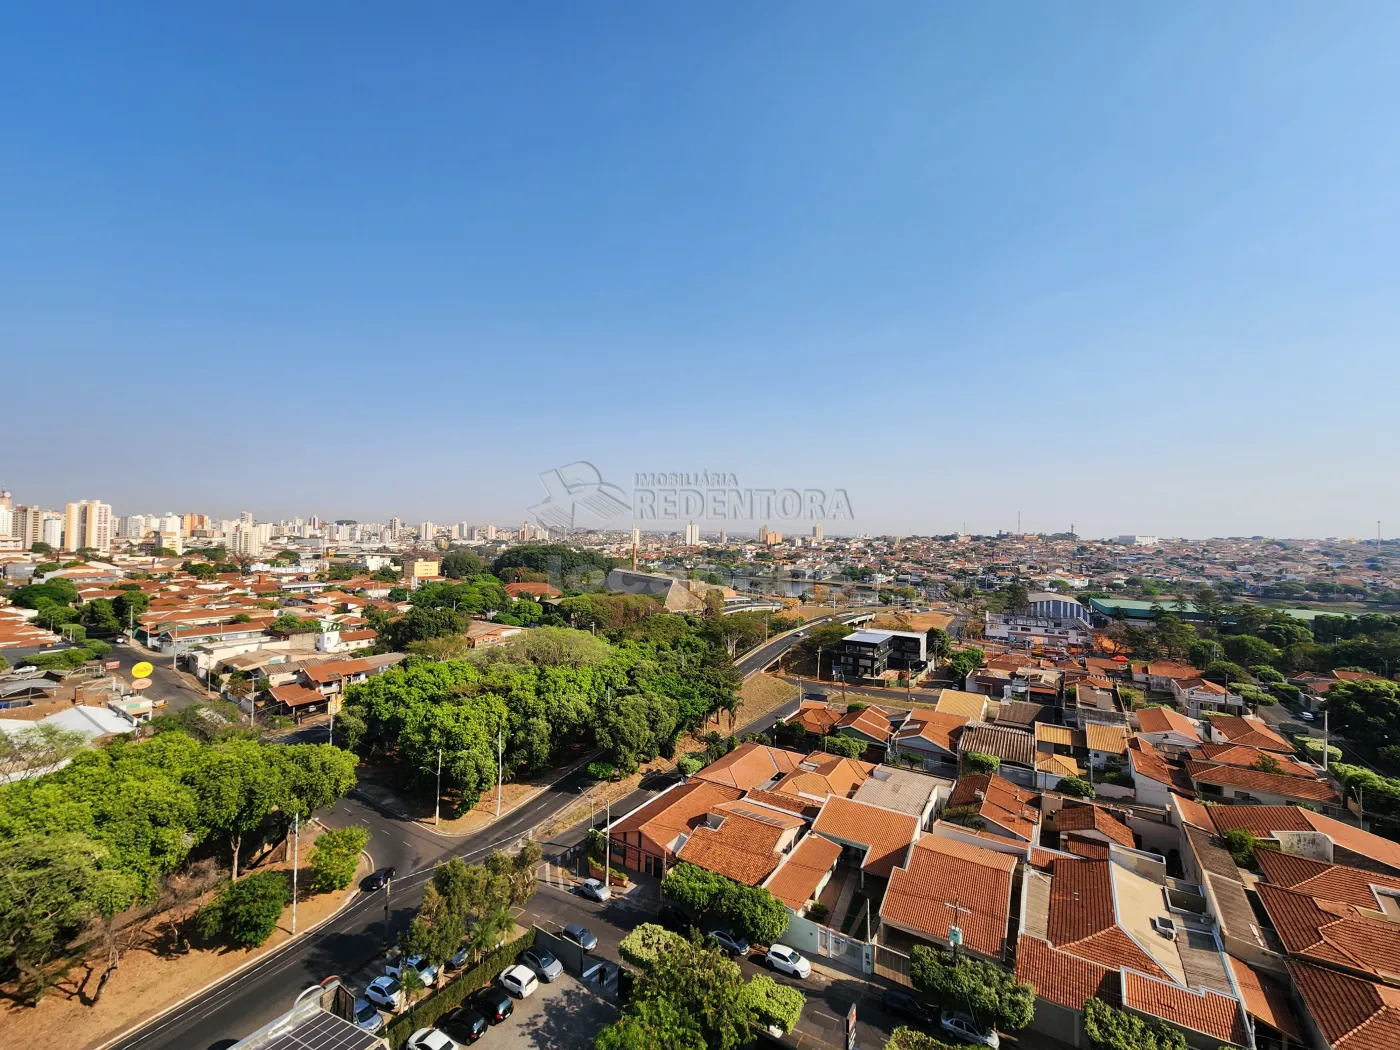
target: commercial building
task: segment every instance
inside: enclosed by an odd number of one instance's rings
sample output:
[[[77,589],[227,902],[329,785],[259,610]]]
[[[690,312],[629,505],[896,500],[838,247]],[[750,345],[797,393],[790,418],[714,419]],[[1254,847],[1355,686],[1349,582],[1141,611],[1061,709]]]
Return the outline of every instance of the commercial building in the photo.
[[[927,634],[917,632],[861,629],[845,637],[840,648],[832,654],[832,671],[848,679],[882,677],[889,671],[922,672],[927,665]]]
[[[62,545],[65,552],[88,548],[103,552],[110,550],[112,529],[111,507],[98,500],[85,500],[67,504],[63,521],[63,536]]]

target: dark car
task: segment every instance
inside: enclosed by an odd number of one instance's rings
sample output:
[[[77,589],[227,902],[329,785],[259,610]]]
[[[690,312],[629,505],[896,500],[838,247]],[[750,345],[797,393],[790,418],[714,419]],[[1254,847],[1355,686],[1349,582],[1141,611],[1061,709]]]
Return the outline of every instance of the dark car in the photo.
[[[562,928],[561,935],[577,944],[586,951],[590,951],[598,945],[597,937],[585,927],[576,923],[569,923]]]
[[[933,1012],[918,1000],[906,993],[890,989],[886,989],[883,995],[883,1005],[886,1012],[924,1026],[933,1026],[936,1020]]]
[[[385,867],[375,871],[365,879],[362,885],[365,890],[376,891],[385,887],[396,874],[395,867]]]
[[[480,1011],[490,1023],[495,1024],[507,1019],[513,1014],[514,1000],[505,989],[495,985],[480,992],[473,1003],[476,1010]]]
[[[697,924],[684,911],[675,905],[667,904],[662,907],[658,916],[658,923],[667,929],[688,937],[691,930]]]
[[[464,1044],[475,1042],[487,1030],[488,1024],[486,1017],[470,1006],[460,1006],[439,1019],[436,1026],[457,1043]]]

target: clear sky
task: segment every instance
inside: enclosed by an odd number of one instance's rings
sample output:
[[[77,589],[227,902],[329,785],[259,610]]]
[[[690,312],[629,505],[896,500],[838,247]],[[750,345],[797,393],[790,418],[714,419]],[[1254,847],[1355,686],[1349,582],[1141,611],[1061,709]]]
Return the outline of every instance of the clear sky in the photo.
[[[1400,4],[1334,4],[1234,3],[173,4],[30,5],[0,14],[0,481],[23,503],[102,497],[120,513],[177,511],[514,522],[545,494],[538,473],[580,459],[624,485],[636,471],[730,471],[743,486],[845,488],[860,531],[914,533],[1014,528],[1018,509],[1027,530],[1180,534],[1364,535],[1400,533],[1400,422]]]

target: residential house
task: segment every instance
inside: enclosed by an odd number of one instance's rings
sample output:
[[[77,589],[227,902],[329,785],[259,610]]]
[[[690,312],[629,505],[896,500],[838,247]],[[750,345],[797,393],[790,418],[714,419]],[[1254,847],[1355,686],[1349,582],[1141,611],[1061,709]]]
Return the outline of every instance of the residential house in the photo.
[[[988,708],[988,697],[980,693],[949,689],[942,689],[939,694],[934,710],[942,714],[958,715],[973,723],[984,722]]]
[[[1185,750],[1199,745],[1202,739],[1196,723],[1179,712],[1168,707],[1145,707],[1136,712],[1138,730],[1137,739],[1147,742],[1157,749],[1170,753],[1175,749]]]
[[[956,926],[960,932],[960,948],[971,955],[1000,963],[1007,961],[1009,950],[1008,933],[1012,892],[1012,878],[1018,862],[1016,856],[939,835],[925,835],[914,842],[904,863],[893,869],[880,909],[880,941],[906,953],[910,947],[922,943],[951,948],[950,928]]]
[[[1291,756],[1295,750],[1292,744],[1272,729],[1261,719],[1254,715],[1234,716],[1215,716],[1209,720],[1209,738],[1212,743],[1230,743]]]
[[[927,830],[934,814],[949,797],[954,781],[884,765],[874,767],[869,776],[858,786],[853,798],[857,801],[908,814],[917,818],[921,830]]]
[[[679,852],[687,843],[695,828],[706,822],[709,813],[716,804],[735,801],[743,796],[743,791],[735,787],[694,778],[685,783],[673,786],[612,823],[609,829],[610,845],[613,862],[622,867],[660,878],[675,863]]]
[[[795,915],[801,916],[820,895],[833,875],[843,847],[835,841],[816,834],[807,834],[790,853],[785,856],[763,885]]]
[[[857,710],[849,710],[837,720],[831,732],[855,739],[865,744],[867,750],[874,748],[877,753],[875,757],[882,757],[888,745],[893,730],[889,716],[880,708],[872,706]]]
[[[1301,1017],[1309,1044],[1333,1050],[1391,1050],[1400,1044],[1400,989],[1349,975],[1339,971],[1292,960],[1286,965],[1302,1008]]]
[[[915,708],[894,733],[890,751],[900,756],[916,756],[922,769],[936,774],[955,775],[959,756],[958,740],[968,720],[965,716],[939,712],[933,709]]]
[[[1087,756],[1086,736],[1083,731],[1066,726],[1036,723],[1034,735],[1035,749],[1035,786],[1043,790],[1055,790],[1060,780],[1066,777],[1083,778],[1085,770],[1078,760]]]
[[[903,863],[911,845],[920,835],[919,820],[916,816],[837,796],[827,798],[811,830],[841,845],[847,858],[860,869],[862,887],[868,876],[887,881],[895,867]]]
[[[1128,740],[1128,729],[1120,724],[1109,724],[1094,722],[1083,723],[1083,729],[1089,762],[1093,768],[1101,770],[1109,766],[1120,767],[1127,763]]]
[[[1142,734],[1130,739],[1128,754],[1136,801],[1142,805],[1165,809],[1173,793],[1194,797],[1196,792],[1190,779],[1182,768],[1157,751],[1153,744]]]
[[[1243,828],[1255,836],[1277,846],[1283,853],[1300,854],[1393,876],[1400,876],[1400,843],[1365,831],[1349,823],[1297,806],[1255,805],[1209,806],[1209,813],[1216,832],[1221,835],[1234,828]]]
[[[996,774],[965,775],[956,781],[943,814],[945,820],[1031,845],[1038,841],[1040,812],[1036,806],[1039,797],[1036,793],[1023,789]]]
[[[677,858],[716,872],[743,884],[753,886],[762,882],[776,869],[784,854],[790,851],[806,822],[799,816],[779,811],[741,799],[716,803],[677,852]]]
[[[1134,682],[1140,685],[1146,685],[1151,691],[1166,693],[1172,691],[1172,685],[1174,681],[1199,677],[1200,671],[1192,665],[1168,661],[1158,661],[1134,667],[1132,677]]]
[[[1238,714],[1243,714],[1245,709],[1243,697],[1230,691],[1226,686],[1200,678],[1172,680],[1172,692],[1175,702],[1186,710],[1191,717],[1199,718],[1208,713],[1220,712]]]
[[[1001,726],[982,724],[968,726],[963,731],[959,740],[959,748],[962,755],[973,752],[995,756],[1000,762],[998,772],[1003,776],[1018,783],[1030,786],[1034,785],[1036,773],[1036,743],[1032,734]]]

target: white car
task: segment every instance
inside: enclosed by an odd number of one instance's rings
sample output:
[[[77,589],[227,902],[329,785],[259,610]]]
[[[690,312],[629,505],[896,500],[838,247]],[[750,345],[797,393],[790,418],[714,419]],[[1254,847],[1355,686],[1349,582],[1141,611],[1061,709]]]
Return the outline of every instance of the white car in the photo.
[[[396,1013],[404,1007],[405,995],[401,985],[395,978],[386,975],[375,979],[366,989],[362,997],[368,1001]]]
[[[417,1030],[409,1038],[406,1043],[408,1050],[459,1050],[459,1045],[444,1033],[437,1029],[429,1027]]]
[[[424,987],[430,988],[434,986],[438,975],[438,968],[427,961],[424,957],[415,955],[410,957],[405,961],[401,955],[386,964],[386,974],[401,981],[405,965],[416,971]]]
[[[583,896],[598,902],[607,902],[612,895],[610,887],[603,884],[600,880],[589,878],[580,883],[578,889]]]
[[[1302,711],[1299,715],[1300,719],[1305,722],[1315,722],[1315,715],[1309,711]]]
[[[510,967],[501,973],[499,980],[502,987],[514,997],[522,999],[529,997],[538,987],[538,980],[535,974],[529,967],[519,964]]]
[[[803,979],[809,977],[811,972],[811,964],[807,959],[794,949],[781,944],[775,944],[770,947],[765,957],[765,961],[771,968],[789,975]]]
[[[983,1029],[966,1013],[945,1010],[940,1013],[940,1027],[963,1041],[980,1044],[994,1050],[999,1049],[999,1035],[993,1028]]]

